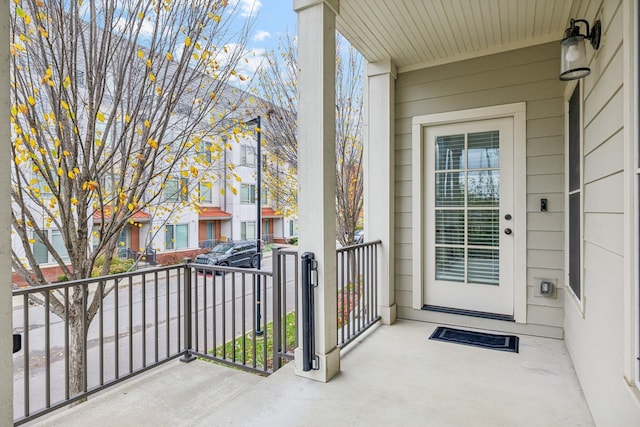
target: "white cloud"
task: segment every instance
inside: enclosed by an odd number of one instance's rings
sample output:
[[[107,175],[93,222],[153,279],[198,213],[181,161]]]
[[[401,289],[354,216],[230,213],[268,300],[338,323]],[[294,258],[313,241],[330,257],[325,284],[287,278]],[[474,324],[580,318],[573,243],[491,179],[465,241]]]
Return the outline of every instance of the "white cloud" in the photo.
[[[241,16],[246,17],[254,16],[261,8],[262,6],[261,0],[232,0],[228,2],[232,6],[239,6],[239,10],[241,11]]]
[[[263,30],[260,30],[254,35],[253,40],[255,42],[260,42],[265,40],[266,39],[271,37],[271,34],[268,32]]]

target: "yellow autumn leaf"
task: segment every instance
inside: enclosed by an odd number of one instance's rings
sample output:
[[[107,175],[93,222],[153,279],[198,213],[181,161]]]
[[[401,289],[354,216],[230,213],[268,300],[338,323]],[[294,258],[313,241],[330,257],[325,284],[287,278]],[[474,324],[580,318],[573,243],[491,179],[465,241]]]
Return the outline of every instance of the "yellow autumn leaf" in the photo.
[[[154,82],[156,79],[155,75],[151,72],[149,72],[149,80],[152,82]]]
[[[146,125],[144,126],[148,128],[150,127],[150,123],[149,120],[145,120],[144,125]]]
[[[57,173],[59,176],[63,176],[64,172],[62,168],[59,167],[57,170]]]
[[[142,11],[138,13],[138,17],[139,19],[143,19],[144,18],[144,14]]]
[[[129,211],[133,211],[134,209],[134,205],[131,203],[130,202],[127,206],[129,210]]]
[[[126,123],[130,123],[131,119],[129,115],[127,113],[125,116],[125,121]]]
[[[103,113],[99,111],[98,112],[96,116],[97,120],[101,121],[99,122],[104,122],[105,118]]]
[[[188,37],[186,37],[184,42],[185,46],[189,47],[191,45],[191,41],[190,37],[186,36]]]
[[[143,57],[144,59],[144,52],[142,50],[138,50],[137,55],[138,53],[138,57],[142,59]]]
[[[146,64],[147,67],[151,67],[152,66],[152,62],[151,59],[147,59]]]
[[[62,100],[61,99],[60,104],[65,110],[69,110],[69,106],[66,101]]]
[[[234,195],[237,195],[237,189],[234,187],[231,188],[231,189]]]
[[[37,242],[36,241],[35,239],[29,239],[29,243],[33,244]]]
[[[173,56],[171,52],[167,52],[166,55],[166,59],[170,61],[172,61],[173,60]]]
[[[77,205],[78,204],[78,200],[74,197],[72,199],[71,197],[71,202],[73,205]]]

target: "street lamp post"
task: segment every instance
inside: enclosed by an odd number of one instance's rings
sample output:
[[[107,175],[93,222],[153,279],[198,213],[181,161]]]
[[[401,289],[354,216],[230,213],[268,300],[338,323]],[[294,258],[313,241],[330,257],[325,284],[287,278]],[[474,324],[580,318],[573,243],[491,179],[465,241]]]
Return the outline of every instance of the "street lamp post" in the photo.
[[[255,125],[257,129],[257,145],[256,154],[257,158],[256,167],[257,169],[256,174],[257,178],[256,185],[256,191],[257,195],[256,204],[257,207],[256,212],[256,237],[258,261],[257,269],[261,270],[261,197],[261,172],[262,168],[261,163],[261,117],[257,115],[257,117],[244,123],[249,126]],[[256,316],[257,324],[256,335],[262,335],[264,332],[261,327],[261,275],[256,275],[257,287],[257,296],[256,300],[257,304],[256,311]]]

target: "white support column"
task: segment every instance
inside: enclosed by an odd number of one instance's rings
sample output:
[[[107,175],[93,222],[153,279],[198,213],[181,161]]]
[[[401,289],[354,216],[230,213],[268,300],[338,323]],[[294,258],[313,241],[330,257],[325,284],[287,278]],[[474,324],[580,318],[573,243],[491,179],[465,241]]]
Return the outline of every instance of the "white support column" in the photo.
[[[395,207],[395,117],[394,112],[396,68],[390,59],[368,64],[367,121],[367,133],[365,149],[364,174],[365,191],[364,206],[364,226],[366,241],[381,239],[382,244],[378,252],[378,309],[384,324],[392,324],[396,319],[394,264],[395,229],[394,225]]]
[[[293,0],[298,19],[298,89],[299,97],[298,120],[299,242],[300,253],[313,252],[318,263],[318,286],[315,290],[315,340],[316,354],[319,359],[318,369],[304,372],[302,368],[302,351],[298,348],[295,353],[296,374],[323,382],[329,380],[340,371],[340,352],[337,346],[336,269],[336,218],[335,195],[336,182],[335,127],[335,19],[339,6],[339,0]]]
[[[0,384],[2,384],[2,391],[0,395],[0,426],[13,426],[13,367],[12,344],[12,307],[10,222],[11,224],[10,181],[10,156],[5,156],[5,166],[0,168]],[[9,59],[9,0],[0,0],[0,146],[5,148],[0,150],[5,153],[11,153],[10,140]]]

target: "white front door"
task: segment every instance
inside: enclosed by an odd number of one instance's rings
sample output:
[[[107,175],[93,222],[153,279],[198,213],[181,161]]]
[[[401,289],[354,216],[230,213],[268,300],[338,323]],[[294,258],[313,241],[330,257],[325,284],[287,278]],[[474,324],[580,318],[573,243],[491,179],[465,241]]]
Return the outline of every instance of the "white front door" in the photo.
[[[513,190],[513,117],[425,127],[423,140],[425,157],[425,240],[426,245],[425,274],[425,301],[427,305],[507,315],[514,315],[514,247]]]

